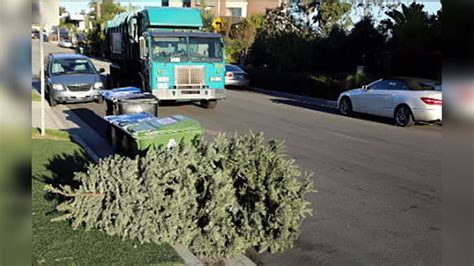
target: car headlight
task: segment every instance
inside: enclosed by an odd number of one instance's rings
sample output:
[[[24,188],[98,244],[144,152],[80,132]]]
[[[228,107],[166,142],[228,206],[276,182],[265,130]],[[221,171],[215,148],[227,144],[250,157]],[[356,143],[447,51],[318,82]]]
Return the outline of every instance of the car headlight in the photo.
[[[220,76],[213,76],[215,77],[211,77],[210,80],[212,82],[218,82],[222,81],[222,77]]]
[[[64,86],[63,88],[62,84],[52,84],[52,88],[55,90],[64,90]]]
[[[103,83],[101,82],[97,82],[95,83],[94,84],[94,89],[102,89],[103,87]]]
[[[163,76],[159,77],[158,76],[157,81],[160,83],[168,83],[169,81],[169,77]]]

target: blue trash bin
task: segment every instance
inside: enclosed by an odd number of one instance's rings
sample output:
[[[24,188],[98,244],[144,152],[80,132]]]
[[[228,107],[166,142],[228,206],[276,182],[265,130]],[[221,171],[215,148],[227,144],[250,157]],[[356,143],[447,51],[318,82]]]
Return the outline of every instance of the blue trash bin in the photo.
[[[116,99],[124,96],[134,94],[138,94],[142,93],[141,89],[134,87],[122,87],[124,88],[119,88],[111,90],[102,91],[102,96],[106,103],[107,108],[106,109],[106,115],[117,115],[119,114],[118,110],[117,101]]]

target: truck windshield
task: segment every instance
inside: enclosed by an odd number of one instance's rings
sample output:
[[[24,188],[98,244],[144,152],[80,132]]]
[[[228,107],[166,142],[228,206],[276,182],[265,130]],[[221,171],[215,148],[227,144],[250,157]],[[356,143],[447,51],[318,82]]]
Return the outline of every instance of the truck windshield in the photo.
[[[188,61],[187,45],[187,41],[185,37],[164,37],[160,38],[155,38],[153,44],[153,60],[160,62],[184,62]]]
[[[189,37],[189,42],[186,37],[160,37],[153,40],[153,60],[159,62],[186,62],[190,61],[195,62],[221,62],[223,59],[223,49],[221,41],[219,38],[211,38]]]
[[[189,40],[189,52],[191,61],[198,62],[216,62],[222,61],[223,54],[222,51],[222,45],[220,39],[216,38],[208,38],[191,37]]]

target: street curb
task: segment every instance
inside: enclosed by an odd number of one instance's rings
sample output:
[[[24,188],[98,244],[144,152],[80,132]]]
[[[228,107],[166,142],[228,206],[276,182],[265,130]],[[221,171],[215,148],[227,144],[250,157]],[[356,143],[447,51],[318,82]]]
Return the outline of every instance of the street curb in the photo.
[[[74,134],[70,134],[72,139],[78,144],[82,147],[87,154],[95,163],[99,163],[100,161],[100,157],[84,142],[78,135]]]
[[[192,266],[204,266],[204,263],[199,260],[189,249],[182,245],[176,245],[172,246],[174,249],[178,254],[185,262],[185,265]]]
[[[307,96],[303,96],[289,93],[271,90],[259,88],[251,86],[246,87],[253,91],[261,93],[278,97],[283,97],[300,101],[304,103],[309,104],[315,105],[326,108],[337,109],[337,101],[334,101],[320,98],[316,98]]]
[[[256,266],[257,264],[255,263],[245,255],[240,255],[240,256],[233,258],[228,259],[223,263],[227,266]]]

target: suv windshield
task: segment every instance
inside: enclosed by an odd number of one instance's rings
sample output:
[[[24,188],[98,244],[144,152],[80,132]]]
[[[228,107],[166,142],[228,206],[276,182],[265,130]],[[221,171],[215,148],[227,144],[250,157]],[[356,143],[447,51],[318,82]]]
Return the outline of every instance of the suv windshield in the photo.
[[[51,67],[51,74],[55,75],[64,74],[74,74],[78,73],[95,74],[96,70],[92,63],[89,60],[85,59],[55,59],[52,64]]]
[[[190,61],[195,62],[221,62],[223,59],[223,49],[221,41],[219,38],[181,37],[158,37],[153,40],[153,60],[159,62],[186,62]]]

